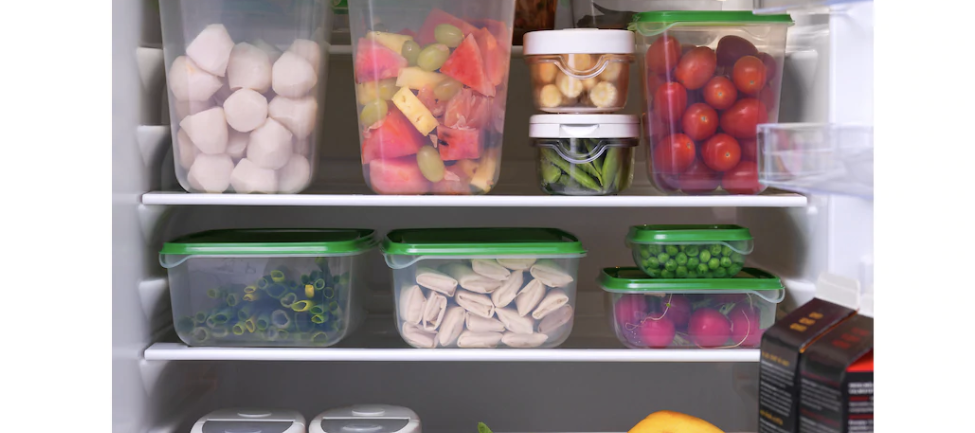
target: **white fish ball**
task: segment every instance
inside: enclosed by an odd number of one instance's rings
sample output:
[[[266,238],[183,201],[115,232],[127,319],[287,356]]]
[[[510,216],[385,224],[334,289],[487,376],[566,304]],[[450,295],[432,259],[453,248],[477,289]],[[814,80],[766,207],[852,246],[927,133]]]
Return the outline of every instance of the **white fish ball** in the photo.
[[[186,47],[186,54],[202,69],[212,74],[220,77],[224,77],[234,43],[226,29],[222,24],[211,24],[198,34],[190,44]]]
[[[274,64],[272,68],[272,87],[275,92],[280,95],[293,98],[297,98],[303,96],[317,84],[317,75],[311,65],[307,60],[292,52],[285,52]]]
[[[223,108],[219,107],[212,108],[186,117],[179,124],[182,129],[186,132],[194,144],[205,154],[221,154],[225,152],[228,140],[228,129]]]
[[[236,91],[225,101],[223,106],[226,116],[227,123],[234,129],[241,132],[249,132],[263,124],[268,114],[268,103],[265,97],[261,94],[253,90],[244,88]]]
[[[248,159],[261,167],[275,170],[285,165],[288,161],[292,152],[292,145],[291,141],[293,136],[283,125],[273,119],[267,119],[265,123],[251,132],[246,154]]]

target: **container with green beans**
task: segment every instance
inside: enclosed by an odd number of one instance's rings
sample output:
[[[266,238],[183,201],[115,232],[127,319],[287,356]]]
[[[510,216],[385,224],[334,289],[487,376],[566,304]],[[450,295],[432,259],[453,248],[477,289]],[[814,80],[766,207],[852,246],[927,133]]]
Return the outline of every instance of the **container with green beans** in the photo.
[[[631,248],[635,264],[650,277],[670,279],[679,278],[732,278],[743,269],[747,257],[753,250],[753,238],[747,228],[735,225],[639,225],[630,228],[626,241],[627,246]]]
[[[635,152],[635,148],[639,143],[639,119],[632,115],[602,114],[545,114],[532,116],[530,120],[530,135],[533,144],[538,150],[538,173],[540,185],[544,192],[555,195],[615,195],[629,187],[632,181]]]

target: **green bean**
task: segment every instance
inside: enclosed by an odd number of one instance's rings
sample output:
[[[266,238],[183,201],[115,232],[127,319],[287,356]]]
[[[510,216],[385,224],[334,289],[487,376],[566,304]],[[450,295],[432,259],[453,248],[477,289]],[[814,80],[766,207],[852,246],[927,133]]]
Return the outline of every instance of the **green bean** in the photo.
[[[560,157],[553,149],[547,148],[541,148],[542,154],[546,157],[548,161],[555,165],[565,172],[574,180],[584,188],[595,190],[600,190],[600,185],[595,180],[578,170],[572,170],[571,164]]]
[[[619,186],[617,178],[621,170],[620,163],[622,159],[620,155],[624,149],[619,147],[609,147],[606,152],[606,156],[602,166],[602,170],[605,181],[604,186],[607,191],[611,190],[614,186],[618,188]]]
[[[560,169],[554,165],[548,162],[543,160],[541,168],[541,174],[544,182],[549,184],[558,182],[559,179],[562,173]]]

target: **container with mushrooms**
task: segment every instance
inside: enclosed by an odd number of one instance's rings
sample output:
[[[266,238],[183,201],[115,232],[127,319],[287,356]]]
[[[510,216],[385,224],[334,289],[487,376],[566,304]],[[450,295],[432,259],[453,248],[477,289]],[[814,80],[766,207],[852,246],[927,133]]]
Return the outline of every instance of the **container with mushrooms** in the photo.
[[[634,57],[634,39],[631,31],[622,30],[575,29],[529,32],[524,39],[524,54],[530,70],[534,101],[538,110],[550,113],[609,113],[619,111],[625,107],[629,81],[629,69]]]

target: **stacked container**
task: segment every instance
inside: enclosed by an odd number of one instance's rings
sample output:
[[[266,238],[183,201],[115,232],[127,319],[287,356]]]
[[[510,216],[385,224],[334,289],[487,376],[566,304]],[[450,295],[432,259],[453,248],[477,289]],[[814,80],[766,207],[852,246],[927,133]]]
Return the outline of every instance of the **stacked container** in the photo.
[[[627,29],[634,16],[641,12],[657,10],[721,10],[724,2],[723,0],[571,0],[572,14],[574,26],[578,28]]]

